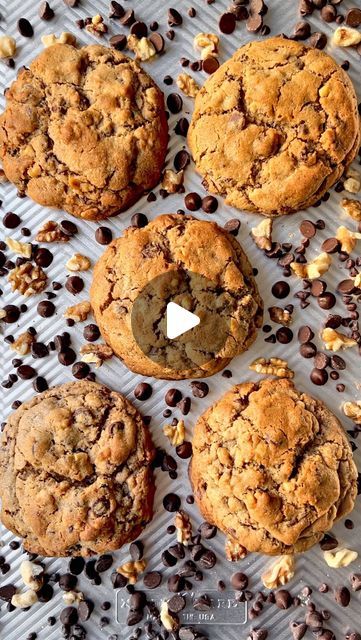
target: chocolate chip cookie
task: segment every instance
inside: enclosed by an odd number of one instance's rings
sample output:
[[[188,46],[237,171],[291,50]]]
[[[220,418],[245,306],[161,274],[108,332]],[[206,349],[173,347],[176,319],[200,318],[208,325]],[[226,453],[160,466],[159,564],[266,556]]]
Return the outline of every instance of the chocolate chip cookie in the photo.
[[[24,539],[24,547],[31,552],[45,556],[91,555],[117,549],[127,542],[136,538],[152,517],[154,486],[151,464],[154,452],[151,439],[139,413],[125,397],[97,383],[82,381],[57,386],[22,404],[10,417],[4,429],[0,454],[0,496],[2,500],[1,520],[6,527]]]
[[[235,386],[201,416],[195,427],[190,475],[197,503],[204,517],[210,522],[218,526],[230,539],[238,542],[248,550],[272,554],[285,554],[304,551],[320,540],[336,521],[352,510],[357,493],[357,471],[350,446],[339,421],[322,402],[296,390],[292,382],[285,379],[266,379],[259,383],[245,383]]]
[[[143,228],[129,228],[122,237],[113,241],[95,267],[91,292],[91,304],[103,338],[131,370],[145,375],[168,379],[179,379],[212,375],[227,365],[233,357],[245,351],[254,340],[262,319],[262,304],[249,262],[237,240],[214,222],[204,221],[180,214],[161,215]],[[201,318],[199,325],[172,340],[167,337],[167,308],[170,301]]]
[[[277,216],[303,209],[315,203],[340,177],[356,155],[360,144],[359,119],[356,94],[348,75],[332,58],[322,51],[309,48],[301,43],[280,37],[252,42],[242,47],[208,79],[196,98],[194,112],[188,136],[188,141],[198,170],[207,189],[225,197],[226,203],[238,208],[271,216]]]
[[[114,215],[132,205],[143,193],[156,185],[160,178],[168,141],[168,130],[163,95],[150,77],[137,63],[120,52],[96,44],[78,49],[66,44],[56,44],[46,49],[26,68],[20,69],[16,80],[6,92],[6,109],[0,119],[0,155],[7,178],[15,184],[21,194],[25,194],[41,205],[63,209],[80,218],[95,220]]]

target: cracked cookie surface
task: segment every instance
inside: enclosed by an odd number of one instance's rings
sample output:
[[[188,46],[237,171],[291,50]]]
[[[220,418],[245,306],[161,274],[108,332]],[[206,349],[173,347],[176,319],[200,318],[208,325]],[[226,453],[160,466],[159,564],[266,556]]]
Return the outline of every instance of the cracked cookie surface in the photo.
[[[339,421],[322,402],[296,390],[292,382],[288,380],[265,379],[259,383],[245,383],[235,386],[203,414],[196,424],[193,441],[193,455],[190,467],[190,476],[197,504],[206,520],[218,526],[230,539],[235,540],[248,550],[278,555],[304,551],[320,540],[336,521],[352,510],[357,493],[357,471],[346,435]]]
[[[31,64],[29,69],[23,67],[19,72],[18,77],[6,92],[6,109],[0,119],[0,155],[6,176],[19,190],[41,205],[63,209],[76,216],[87,219],[101,219],[118,213],[133,204],[146,191],[152,188],[159,182],[166,153],[168,133],[163,94],[150,77],[136,62],[119,52],[100,45],[92,45],[77,49],[71,45],[57,44],[44,50]]]
[[[327,54],[316,49],[311,49],[296,41],[276,37],[261,41],[252,42],[242,47],[208,79],[196,98],[194,111],[188,135],[188,142],[198,170],[207,189],[224,197],[227,204],[249,211],[272,216],[278,216],[306,208],[317,201],[338,180],[357,154],[360,142],[357,98],[352,84],[346,72]]]
[[[212,375],[227,365],[233,357],[245,351],[253,341],[262,321],[262,304],[249,262],[237,240],[215,223],[179,214],[161,215],[141,229],[129,228],[122,237],[113,241],[95,266],[91,291],[91,302],[95,317],[104,339],[131,370],[142,374],[160,378],[177,379]],[[170,300],[201,317],[200,325],[175,340],[167,340],[166,309]],[[142,349],[135,338],[134,321],[142,334]]]
[[[0,457],[0,494],[2,501],[1,520],[6,527],[23,538],[24,547],[31,552],[46,556],[91,555],[117,549],[137,537],[152,518],[154,483],[151,467],[154,451],[149,433],[136,409],[123,395],[97,383],[82,381],[62,385],[52,388],[20,406],[8,419],[3,433]]]

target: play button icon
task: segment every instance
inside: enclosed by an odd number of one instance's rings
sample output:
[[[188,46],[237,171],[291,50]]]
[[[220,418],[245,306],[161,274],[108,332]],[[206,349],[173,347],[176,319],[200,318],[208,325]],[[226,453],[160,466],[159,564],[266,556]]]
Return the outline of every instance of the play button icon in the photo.
[[[166,334],[168,339],[172,340],[180,336],[191,329],[197,326],[200,322],[200,318],[195,314],[188,311],[179,305],[171,301],[167,306],[166,313]]]

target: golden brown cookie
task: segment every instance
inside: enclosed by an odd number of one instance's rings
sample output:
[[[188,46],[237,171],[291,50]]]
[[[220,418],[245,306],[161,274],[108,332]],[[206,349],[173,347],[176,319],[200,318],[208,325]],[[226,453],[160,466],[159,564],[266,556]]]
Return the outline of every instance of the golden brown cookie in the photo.
[[[193,456],[190,467],[190,476],[198,506],[206,519],[217,526],[230,538],[249,550],[271,554],[285,554],[304,551],[320,540],[336,521],[352,510],[357,493],[357,471],[347,438],[339,421],[322,402],[296,390],[292,382],[285,379],[266,379],[259,383],[245,383],[235,386],[201,416],[196,425],[193,440]]]
[[[151,465],[154,451],[149,433],[140,415],[129,401],[119,393],[97,383],[82,381],[57,386],[22,404],[10,417],[4,429],[0,454],[0,496],[2,500],[1,520],[6,527],[24,539],[24,547],[31,552],[45,556],[91,555],[117,549],[138,536],[146,524],[151,520],[153,511],[154,483]]]
[[[352,84],[346,72],[326,53],[289,39],[275,37],[265,40],[252,42],[242,47],[208,79],[196,97],[194,112],[188,135],[189,145],[204,185],[210,191],[224,196],[227,204],[249,211],[272,216],[277,216],[304,209],[317,201],[340,177],[356,155],[360,144],[357,98]]]
[[[99,45],[92,45],[77,49],[70,45],[56,44],[44,50],[31,64],[29,69],[23,67],[19,72],[18,77],[6,93],[6,109],[0,120],[0,156],[6,176],[19,190],[41,205],[63,209],[78,217],[95,220],[114,215],[130,206],[146,191],[154,187],[160,179],[168,141],[168,130],[163,95],[150,77],[137,63],[118,51]]]
[[[91,304],[99,327],[106,342],[131,370],[145,375],[169,379],[179,379],[212,375],[227,365],[233,357],[245,351],[251,344],[262,321],[262,304],[249,262],[237,240],[214,222],[204,221],[179,214],[170,214],[157,217],[144,228],[129,228],[122,237],[113,241],[95,266],[91,291]],[[166,311],[168,302],[174,302],[200,317],[200,324],[175,340],[168,340],[166,329]]]

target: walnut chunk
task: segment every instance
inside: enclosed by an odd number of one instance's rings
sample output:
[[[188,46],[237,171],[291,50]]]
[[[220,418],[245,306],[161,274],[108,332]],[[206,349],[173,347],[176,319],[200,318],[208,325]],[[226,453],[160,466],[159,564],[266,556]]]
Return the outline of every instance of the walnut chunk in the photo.
[[[26,331],[21,334],[18,337],[10,346],[10,348],[17,352],[19,355],[23,356],[29,353],[31,345],[35,342],[35,338],[30,332]]]
[[[78,604],[82,601],[84,600],[84,595],[82,592],[78,591],[68,591],[63,593],[63,600],[67,605]]]
[[[354,286],[358,288],[361,288],[361,273],[359,273],[355,276],[354,281]]]
[[[64,317],[74,320],[74,322],[82,322],[86,320],[91,310],[91,306],[89,301],[83,301],[73,306],[69,306],[64,313]]]
[[[343,198],[340,203],[343,210],[352,218],[357,221],[361,221],[361,202],[355,199]]]
[[[90,23],[86,25],[85,29],[90,33],[95,36],[100,37],[104,34],[108,32],[108,28],[104,21],[103,17],[99,14],[93,16]]]
[[[303,263],[292,262],[290,266],[296,275],[301,278],[315,279],[321,276],[328,271],[332,261],[330,255],[325,252],[321,252],[315,259],[308,263],[302,264]]]
[[[32,562],[28,560],[24,560],[20,566],[20,571],[22,579],[25,585],[34,591],[39,591],[43,584],[44,578],[44,568],[40,565],[36,563]]]
[[[355,194],[359,192],[361,188],[361,174],[353,168],[349,167],[346,174],[346,179],[343,184],[345,190],[351,193]]]
[[[162,188],[167,191],[167,193],[171,194],[176,193],[180,191],[183,185],[184,181],[184,171],[182,170],[178,172],[174,172],[173,170],[165,170],[162,182]]]
[[[249,365],[249,369],[261,374],[274,375],[281,378],[294,378],[294,372],[289,369],[287,361],[283,360],[279,358],[258,358]]]
[[[76,272],[77,271],[85,271],[89,270],[91,266],[91,262],[89,258],[79,253],[75,253],[66,263],[66,268],[70,271]]]
[[[225,554],[228,561],[233,562],[237,562],[247,556],[247,549],[235,540],[232,538],[227,538],[225,545]]]
[[[265,218],[255,227],[251,228],[251,235],[256,245],[262,250],[270,250],[272,246],[272,227],[273,223],[271,218]]]
[[[146,61],[150,59],[156,55],[156,50],[154,46],[151,41],[147,37],[143,37],[139,39],[133,34],[127,37],[127,48],[134,52],[136,58],[142,61]]]
[[[177,532],[177,541],[183,545],[188,546],[192,536],[192,527],[190,519],[188,515],[185,511],[181,510],[176,513],[175,519],[175,525]]]
[[[198,33],[194,38],[193,42],[195,50],[200,52],[200,56],[202,60],[204,60],[209,57],[217,57],[219,44],[219,38],[216,34],[212,33]]]
[[[17,47],[16,48],[16,43],[15,39],[11,36],[7,35],[2,35],[0,38],[0,57],[1,59],[13,57],[15,55]]]
[[[129,561],[125,563],[118,568],[117,567],[117,572],[127,578],[129,583],[134,585],[138,581],[139,577],[144,571],[146,567],[146,561],[144,559],[136,561]]]
[[[35,604],[38,600],[37,594],[34,590],[30,589],[28,590],[14,594],[11,600],[11,603],[14,607],[24,609],[30,607]]]
[[[342,26],[337,28],[334,32],[332,39],[333,44],[337,46],[344,47],[348,47],[358,45],[361,41],[361,33],[355,29],[347,26]]]
[[[104,343],[100,343],[98,344],[86,344],[80,347],[80,352],[82,356],[82,360],[83,362],[95,364],[95,367],[98,368],[102,365],[105,360],[110,359],[114,355],[112,350],[109,346]]]
[[[16,240],[10,237],[6,237],[5,241],[9,249],[21,256],[29,259],[32,254],[32,247],[31,243],[23,243]]]
[[[45,48],[49,47],[56,44],[66,44],[76,46],[76,37],[69,32],[62,32],[58,38],[55,34],[46,34],[41,37],[41,40]]]
[[[326,349],[334,352],[345,348],[349,348],[357,345],[356,341],[348,337],[340,332],[328,327],[323,329],[321,333],[321,337],[325,344]]]
[[[280,557],[262,574],[261,578],[264,586],[269,589],[275,589],[288,583],[295,575],[295,560],[293,555],[285,555]]]
[[[171,631],[175,630],[179,626],[177,620],[173,617],[169,611],[168,604],[166,601],[163,601],[160,608],[160,619],[162,624],[167,631]]]
[[[175,446],[181,445],[184,441],[185,437],[185,425],[183,420],[179,420],[176,425],[168,424],[163,426],[163,431],[165,435],[169,440],[172,445]]]
[[[326,551],[323,553],[324,559],[328,566],[334,568],[340,568],[349,566],[353,562],[358,558],[358,553],[355,551],[343,547],[339,547],[333,550]]]
[[[361,424],[361,400],[353,402],[349,401],[344,403],[342,408],[345,415],[347,417],[357,424]]]
[[[290,326],[293,320],[292,315],[287,309],[282,309],[281,307],[273,306],[269,308],[269,312],[271,321],[284,326]]]
[[[336,233],[336,238],[341,244],[341,250],[346,253],[351,253],[355,247],[358,239],[361,239],[361,233],[355,232],[343,226],[339,226]]]
[[[63,232],[58,224],[54,221],[48,220],[41,228],[37,233],[36,238],[38,242],[46,243],[59,242],[69,242],[70,237]]]
[[[13,291],[16,291],[27,297],[41,292],[45,289],[47,282],[47,277],[44,271],[39,266],[35,265],[28,261],[18,267],[16,267],[10,271],[8,278]]]
[[[178,87],[186,96],[194,98],[198,93],[200,88],[193,78],[189,74],[181,73],[178,77],[176,82]]]

